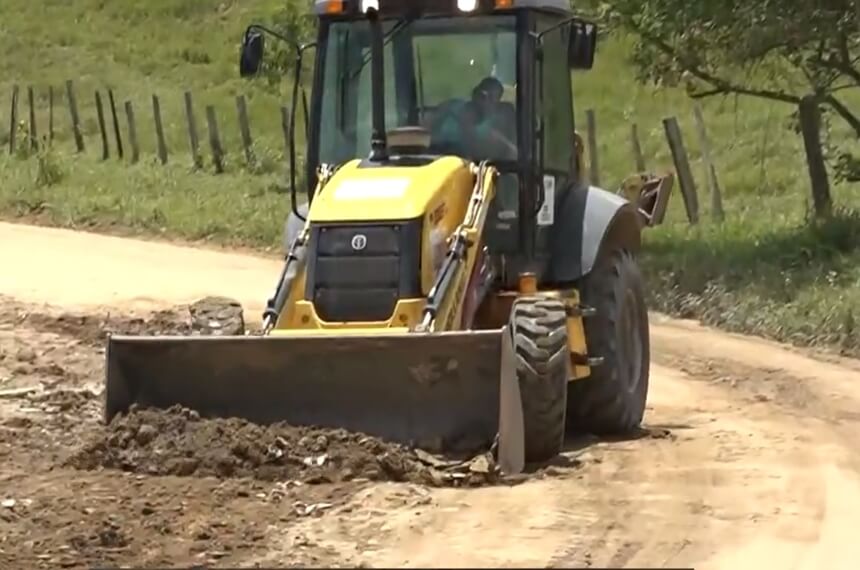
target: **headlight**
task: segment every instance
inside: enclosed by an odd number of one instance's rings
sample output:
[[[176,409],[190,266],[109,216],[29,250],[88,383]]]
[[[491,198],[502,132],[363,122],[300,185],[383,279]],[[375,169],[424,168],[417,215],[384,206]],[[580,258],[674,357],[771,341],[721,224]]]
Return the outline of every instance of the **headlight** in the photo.
[[[477,0],[458,0],[457,4],[459,9],[464,12],[470,12],[475,10],[477,6]]]

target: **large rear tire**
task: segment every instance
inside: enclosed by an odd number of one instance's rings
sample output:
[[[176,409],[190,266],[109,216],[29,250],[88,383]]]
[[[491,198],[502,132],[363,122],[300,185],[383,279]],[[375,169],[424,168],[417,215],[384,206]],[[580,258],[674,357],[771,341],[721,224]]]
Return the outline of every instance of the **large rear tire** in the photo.
[[[523,407],[525,442],[525,460],[530,463],[550,460],[562,451],[565,433],[565,419],[568,381],[567,370],[568,348],[565,307],[561,301],[544,297],[527,297],[517,300],[513,310],[514,340],[517,363],[517,373]]]
[[[627,250],[615,250],[602,257],[592,272],[585,278],[581,291],[582,303],[595,309],[597,314],[584,320],[589,356],[604,358],[603,363],[592,367],[590,377],[572,382],[568,387],[567,424],[569,431],[599,435],[620,435],[630,433],[639,427],[644,416],[649,383],[650,345],[647,310],[642,276],[634,257]]]

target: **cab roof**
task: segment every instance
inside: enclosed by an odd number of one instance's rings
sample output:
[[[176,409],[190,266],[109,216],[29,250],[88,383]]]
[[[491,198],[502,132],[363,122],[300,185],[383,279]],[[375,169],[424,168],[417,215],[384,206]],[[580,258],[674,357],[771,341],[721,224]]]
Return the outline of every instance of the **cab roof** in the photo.
[[[477,0],[477,8],[472,12],[465,12],[459,9],[457,0],[378,0],[379,9],[381,16],[396,15],[417,10],[425,13],[457,15],[467,16],[472,13],[486,13],[498,8],[503,10],[518,9],[533,9],[557,11],[571,13],[570,0]],[[352,15],[359,16],[362,12],[362,0],[314,0],[314,10],[317,15],[324,16],[347,16]]]

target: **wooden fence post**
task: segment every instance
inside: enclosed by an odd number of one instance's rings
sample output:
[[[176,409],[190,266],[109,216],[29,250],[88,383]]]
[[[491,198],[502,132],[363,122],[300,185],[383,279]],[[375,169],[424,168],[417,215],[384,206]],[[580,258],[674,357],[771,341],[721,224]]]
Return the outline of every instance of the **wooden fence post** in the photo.
[[[248,117],[246,100],[243,94],[236,97],[237,110],[241,137],[247,165],[249,166],[254,163],[254,159],[252,147],[252,141]]]
[[[290,154],[291,150],[290,123],[290,114],[289,109],[285,106],[280,106],[281,120],[281,127],[283,132],[284,142],[285,156],[284,164],[285,162],[286,181],[291,190],[292,187],[291,182],[292,179]]]
[[[595,112],[590,109],[586,111],[588,148],[589,162],[589,171],[591,184],[598,187],[600,183],[599,169],[598,148],[597,142],[596,121]]]
[[[66,87],[67,97],[70,113],[73,133],[76,146],[77,152],[83,152],[85,148],[84,141],[80,126],[80,122],[72,80],[66,80]]]
[[[698,201],[694,179],[691,171],[687,154],[683,144],[683,139],[676,117],[670,117],[663,120],[666,137],[672,154],[689,222],[693,225],[697,224],[699,220],[698,209]]]
[[[191,153],[194,167],[198,169],[203,168],[203,161],[199,149],[199,141],[195,116],[193,108],[192,92],[187,90],[184,94],[185,109],[187,121]]]
[[[153,113],[157,140],[157,149],[158,157],[162,165],[166,164],[168,159],[168,153],[163,128],[159,98],[153,93],[152,98]]]
[[[128,126],[129,141],[131,149],[131,163],[134,164],[138,162],[139,158],[139,143],[137,133],[135,117],[131,100],[124,103]]]
[[[104,111],[100,92],[97,90],[95,93],[95,99],[97,116],[102,142],[102,160],[107,160],[109,157],[109,150],[107,132],[104,115]]]
[[[10,113],[9,153],[10,155],[14,154],[16,141],[17,127],[17,115],[18,105],[19,87],[17,84],[12,86],[12,95]]]
[[[51,147],[54,139],[54,95],[53,86],[49,86],[48,91],[49,113],[49,126],[48,143]]]
[[[119,159],[122,159],[124,155],[123,145],[121,135],[119,123],[113,90],[109,89],[108,91],[109,101],[112,117],[117,153]]]
[[[215,112],[214,106],[208,105],[206,108],[206,115],[209,134],[209,140],[212,152],[213,163],[215,168],[216,173],[220,174],[224,172],[223,161],[223,150],[221,144]]]
[[[636,123],[632,123],[631,128],[631,146],[635,165],[637,172],[642,173],[647,169],[641,147],[638,130],[638,126]]]
[[[32,150],[36,150],[38,147],[38,139],[35,112],[35,101],[34,90],[32,86],[28,86],[28,98],[29,120],[29,132],[30,146]]]
[[[280,110],[281,112],[281,125],[284,137],[285,151],[285,156],[287,156],[287,161],[289,161],[289,156],[291,143],[290,136],[290,120],[289,111],[286,106],[281,106]]]
[[[712,153],[700,104],[695,101],[693,109],[694,118],[700,142],[706,173],[705,171],[706,184],[710,194],[712,215],[716,221],[722,222],[725,216],[722,203],[721,190],[712,157]]]

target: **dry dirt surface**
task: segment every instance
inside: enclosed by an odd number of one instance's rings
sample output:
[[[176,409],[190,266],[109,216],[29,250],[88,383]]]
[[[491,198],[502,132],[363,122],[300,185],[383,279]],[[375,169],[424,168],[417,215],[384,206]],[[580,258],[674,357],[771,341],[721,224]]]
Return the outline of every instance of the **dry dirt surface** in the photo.
[[[620,442],[579,437],[558,461],[514,481],[496,480],[486,457],[452,466],[360,435],[205,420],[182,408],[158,414],[140,410],[107,427],[100,425],[105,331],[189,331],[188,303],[210,294],[239,299],[252,321],[278,277],[278,261],[58,230],[0,224],[0,485],[0,568],[49,567],[86,568],[89,564],[154,565],[208,564],[212,567],[294,566],[441,567],[510,566],[856,569],[860,563],[860,437],[860,362],[816,354],[653,316],[651,391],[644,429]]]

